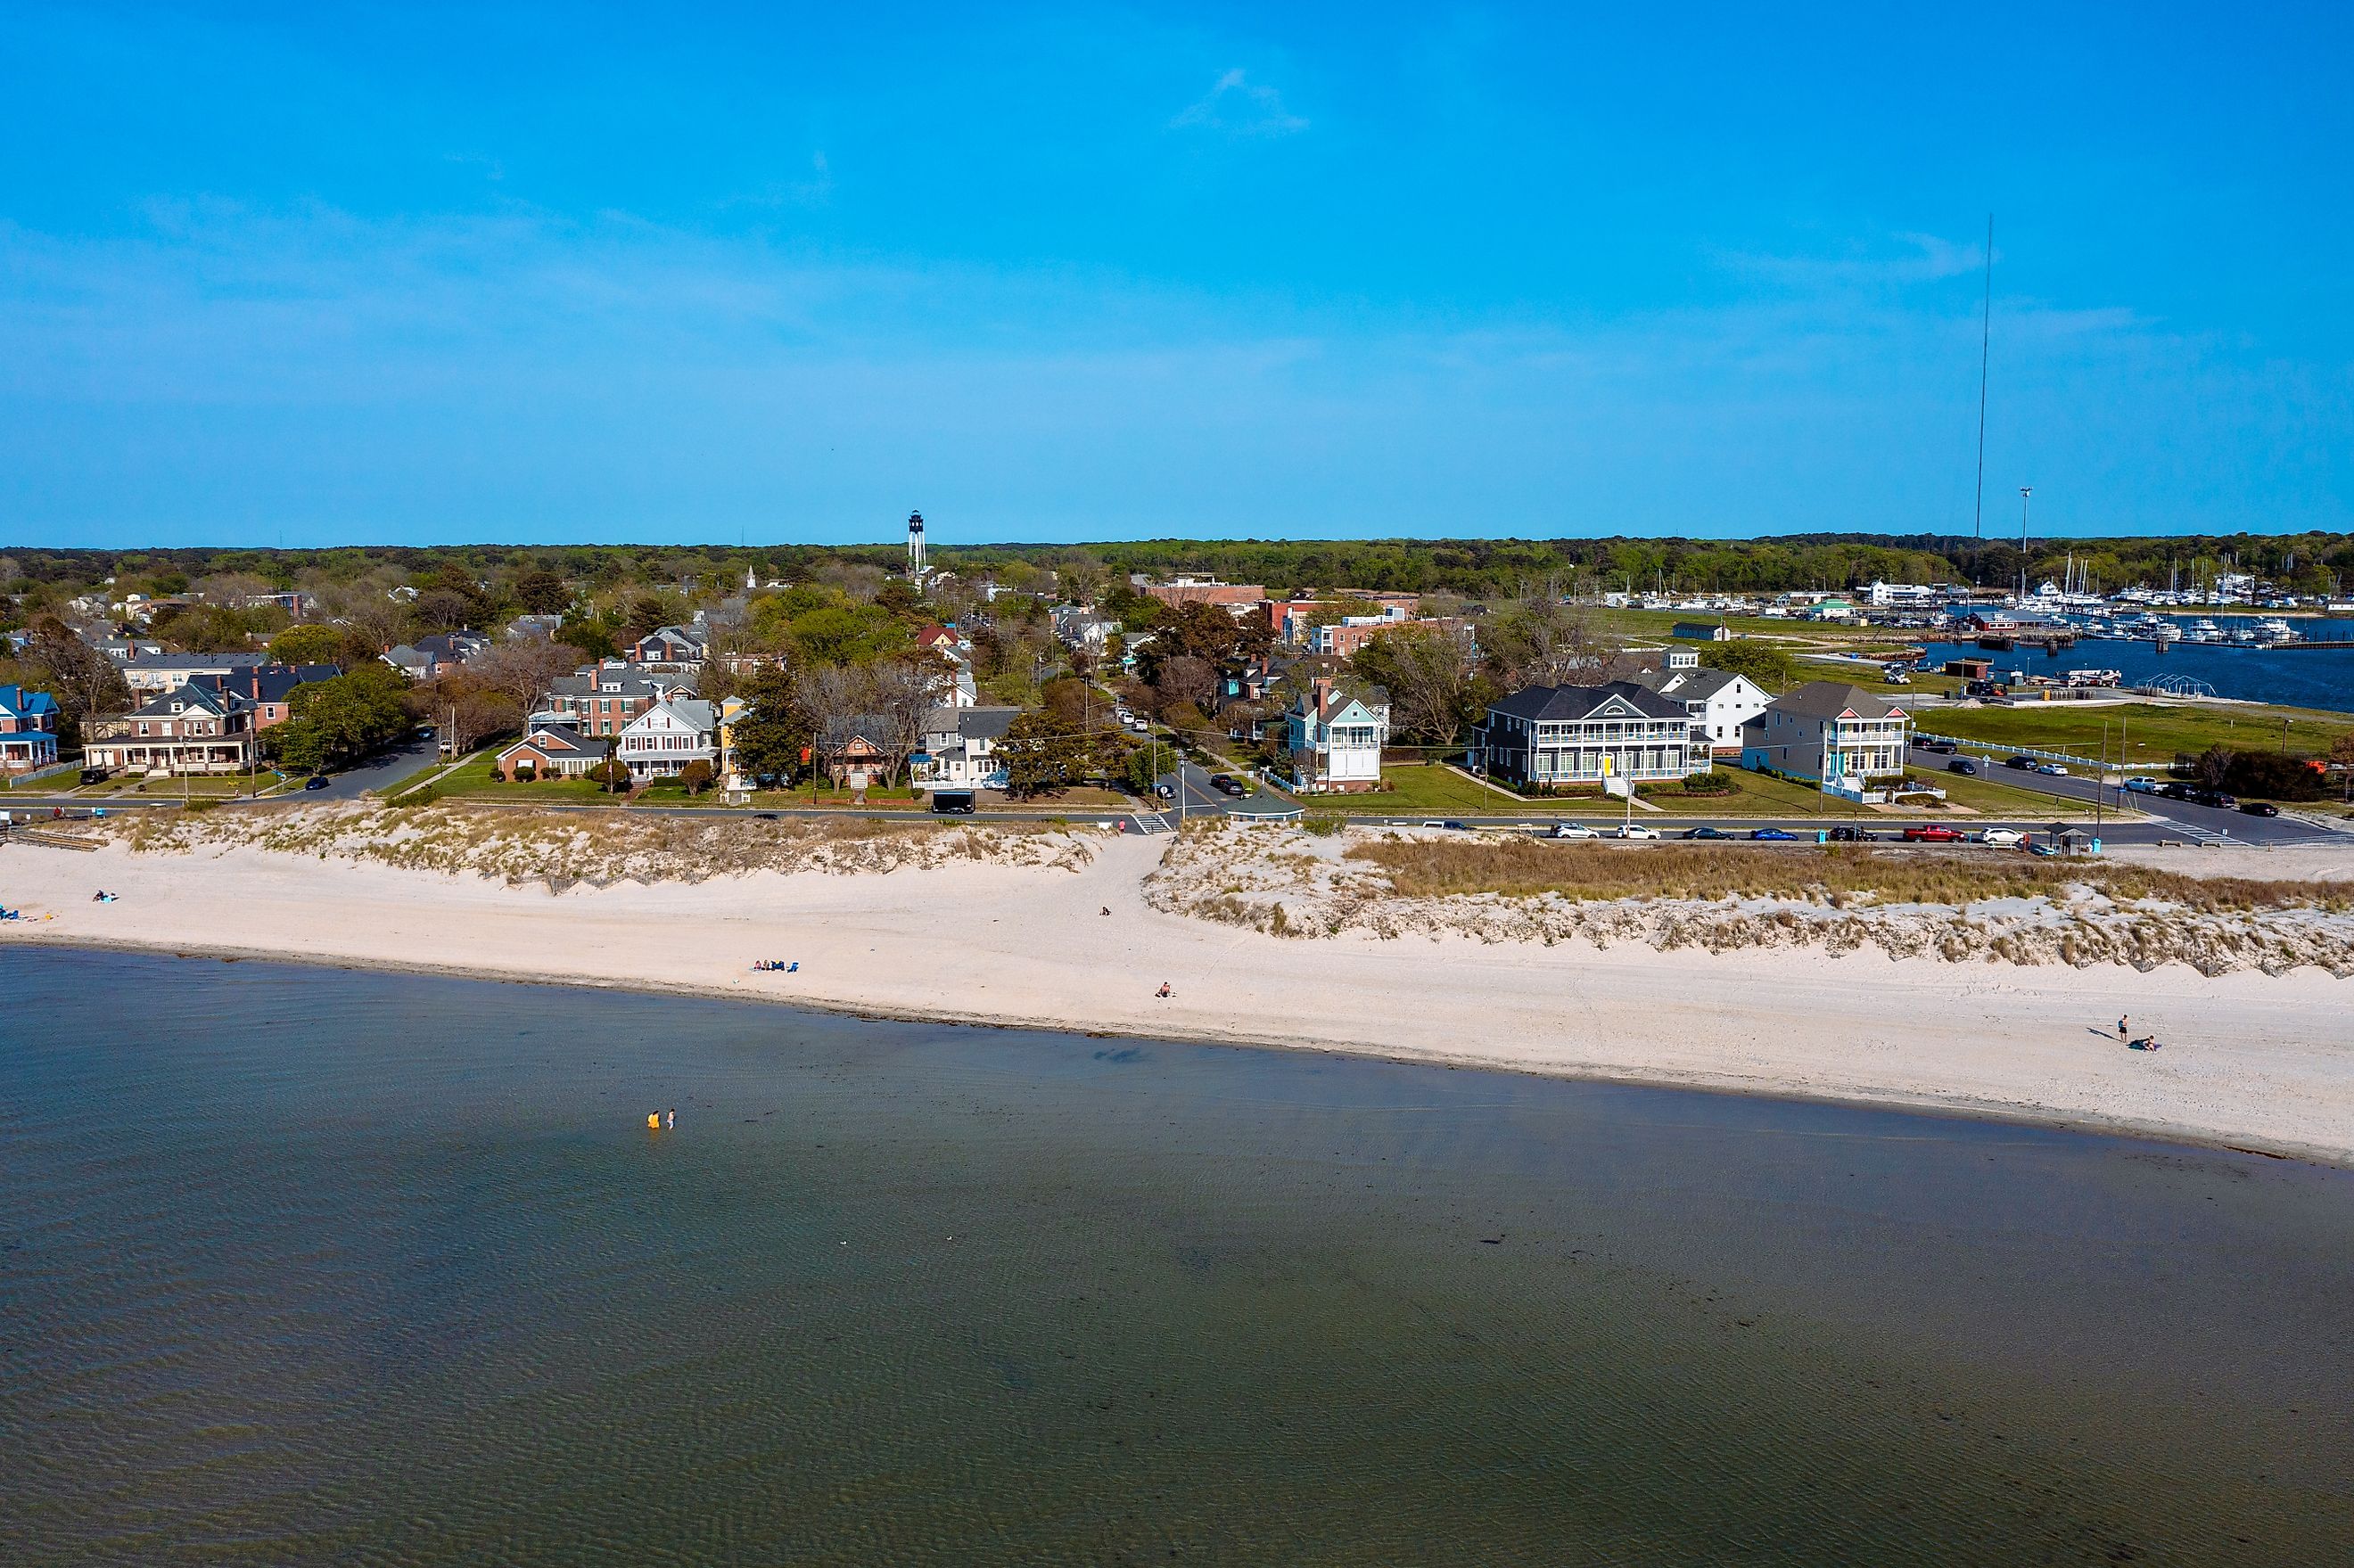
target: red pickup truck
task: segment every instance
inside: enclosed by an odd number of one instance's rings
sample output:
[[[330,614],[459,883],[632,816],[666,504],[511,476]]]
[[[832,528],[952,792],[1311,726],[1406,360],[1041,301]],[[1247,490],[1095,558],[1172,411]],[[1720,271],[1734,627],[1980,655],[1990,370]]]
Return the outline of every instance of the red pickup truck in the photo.
[[[1961,831],[1941,824],[1925,824],[1906,827],[1902,832],[1903,841],[1910,842],[1953,842],[1965,841],[1966,835]]]

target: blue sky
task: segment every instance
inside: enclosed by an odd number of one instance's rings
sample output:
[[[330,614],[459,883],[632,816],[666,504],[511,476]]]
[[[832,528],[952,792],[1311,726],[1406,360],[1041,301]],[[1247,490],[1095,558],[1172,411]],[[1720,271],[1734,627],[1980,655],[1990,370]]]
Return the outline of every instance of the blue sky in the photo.
[[[1970,529],[1984,222],[1997,227],[1988,531],[2016,532],[2019,484],[2034,484],[2037,534],[2354,528],[2354,23],[2340,6],[1886,7],[855,7],[0,6],[0,543],[90,544],[883,539],[917,505],[941,540]]]

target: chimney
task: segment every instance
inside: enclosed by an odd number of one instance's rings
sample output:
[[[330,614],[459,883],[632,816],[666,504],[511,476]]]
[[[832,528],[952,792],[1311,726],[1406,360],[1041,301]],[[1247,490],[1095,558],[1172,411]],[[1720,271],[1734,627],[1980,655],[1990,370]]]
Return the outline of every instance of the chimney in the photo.
[[[1329,675],[1319,675],[1314,678],[1312,684],[1316,715],[1320,717],[1330,706],[1332,681]]]

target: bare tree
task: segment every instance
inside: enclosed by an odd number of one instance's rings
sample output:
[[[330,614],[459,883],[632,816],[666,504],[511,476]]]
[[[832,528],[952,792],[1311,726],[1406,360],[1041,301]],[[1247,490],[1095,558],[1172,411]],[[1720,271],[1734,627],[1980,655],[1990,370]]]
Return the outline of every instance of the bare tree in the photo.
[[[1406,628],[1372,639],[1352,662],[1352,669],[1361,678],[1388,690],[1394,726],[1399,735],[1442,746],[1453,743],[1468,715],[1471,679],[1464,641],[1452,631]]]
[[[1617,645],[1601,634],[1588,611],[1545,598],[1530,600],[1491,623],[1483,638],[1500,679],[1511,690],[1535,685],[1597,685],[1623,676],[1629,667]]]
[[[889,754],[894,774],[905,767],[907,758],[920,746],[926,717],[941,704],[938,660],[889,660],[866,668],[868,699],[864,708],[875,716],[884,733],[867,737]]]
[[[500,642],[466,663],[466,673],[482,686],[504,695],[526,713],[534,709],[550,690],[555,680],[578,668],[588,658],[579,649],[543,638],[525,638]]]
[[[1161,661],[1156,685],[1164,709],[1187,705],[1206,713],[1218,687],[1216,671],[1206,660],[1188,655],[1180,655]]]

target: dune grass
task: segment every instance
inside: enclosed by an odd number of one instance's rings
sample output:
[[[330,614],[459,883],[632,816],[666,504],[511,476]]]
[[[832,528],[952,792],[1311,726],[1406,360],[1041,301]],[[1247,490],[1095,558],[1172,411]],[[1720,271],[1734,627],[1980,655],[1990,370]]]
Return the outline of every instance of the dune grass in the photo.
[[[2084,886],[2119,902],[2152,899],[2202,913],[2312,907],[2342,910],[2354,906],[2354,889],[2342,885],[2231,877],[2204,878],[2137,865],[2087,861],[2051,861],[1990,850],[1935,853],[1872,851],[1851,846],[1758,848],[1696,843],[1604,844],[1519,840],[1435,842],[1384,840],[1349,848],[1347,858],[1381,869],[1399,895],[1455,896],[1485,894],[1521,898],[1553,894],[1578,901],[1664,898],[1779,897],[1843,905],[1851,900],[1957,906],[1999,897],[2061,896],[2071,886]]]

